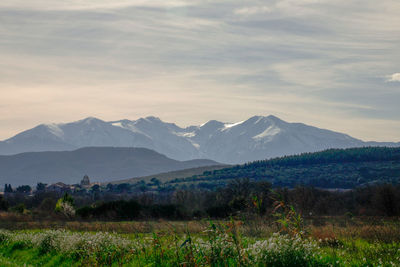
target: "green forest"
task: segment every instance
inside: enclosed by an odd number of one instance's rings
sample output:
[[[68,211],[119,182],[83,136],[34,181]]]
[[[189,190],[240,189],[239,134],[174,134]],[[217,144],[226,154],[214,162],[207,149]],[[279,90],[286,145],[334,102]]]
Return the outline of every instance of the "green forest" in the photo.
[[[275,187],[293,187],[300,185],[311,186],[321,188],[336,188],[349,189],[365,185],[370,185],[378,183],[386,183],[397,184],[400,179],[400,148],[376,147],[366,147],[362,148],[340,149],[331,149],[320,152],[289,156],[253,162],[213,171],[206,171],[201,175],[195,175],[191,177],[170,180],[168,184],[187,184],[196,183],[197,187],[212,188],[218,185],[224,185],[230,180],[238,178],[248,178],[257,181],[266,181],[271,183]]]

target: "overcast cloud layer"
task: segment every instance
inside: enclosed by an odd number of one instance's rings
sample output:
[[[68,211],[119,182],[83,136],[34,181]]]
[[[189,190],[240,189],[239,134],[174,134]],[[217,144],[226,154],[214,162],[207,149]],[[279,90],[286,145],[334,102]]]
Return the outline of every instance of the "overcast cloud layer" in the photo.
[[[65,122],[93,116],[106,120],[129,119],[152,115],[182,125],[199,124],[211,119],[235,122],[252,116],[273,114],[287,121],[299,121],[324,128],[340,131],[365,140],[400,141],[400,0],[292,0],[252,1],[160,0],[156,1],[98,0],[94,1],[68,0],[1,0],[0,5],[0,139],[5,139],[18,132],[44,122]]]

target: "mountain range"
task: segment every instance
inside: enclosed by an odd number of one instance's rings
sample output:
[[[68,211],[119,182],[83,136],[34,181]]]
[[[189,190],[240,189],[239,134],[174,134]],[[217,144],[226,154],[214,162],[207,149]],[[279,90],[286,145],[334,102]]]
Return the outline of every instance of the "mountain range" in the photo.
[[[71,123],[47,124],[42,124],[18,134],[6,140],[0,142],[0,155],[10,155],[24,152],[43,151],[64,151],[73,150],[84,147],[108,146],[113,147],[141,147],[153,150],[177,160],[185,160],[205,158],[224,163],[236,164],[280,156],[319,151],[331,148],[343,148],[373,146],[400,146],[400,143],[393,143],[365,142],[345,134],[318,128],[300,123],[289,123],[271,115],[269,116],[255,116],[243,121],[235,123],[226,123],[214,120],[198,126],[180,127],[173,123],[167,123],[155,117],[149,117],[133,120],[105,121],[91,117]]]
[[[86,173],[94,182],[108,182],[113,180],[144,176],[166,172],[194,168],[219,165],[219,163],[209,160],[198,160],[178,161],[169,158],[152,150],[144,148],[126,148],[104,147],[87,147],[72,151],[34,152],[21,153],[16,155],[0,156],[0,184],[10,183],[14,186],[24,184],[34,185],[39,182],[46,183],[53,183],[61,181],[67,184],[74,184],[79,182]]]

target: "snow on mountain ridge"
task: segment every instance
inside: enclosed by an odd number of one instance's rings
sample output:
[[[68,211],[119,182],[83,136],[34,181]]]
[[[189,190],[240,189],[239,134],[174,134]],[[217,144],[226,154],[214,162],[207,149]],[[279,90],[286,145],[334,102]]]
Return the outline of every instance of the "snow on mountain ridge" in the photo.
[[[275,126],[270,125],[264,132],[263,132],[253,137],[253,139],[258,140],[258,139],[267,138],[269,140],[271,140],[272,137],[280,133],[281,131],[281,129]]]
[[[135,120],[104,121],[93,117],[89,117],[75,122],[67,123],[40,125],[17,135],[0,143],[0,154],[13,154],[21,152],[34,151],[65,150],[88,146],[141,147],[152,149],[174,159],[185,160],[199,158],[207,158],[226,163],[239,163],[273,157],[306,152],[311,152],[331,148],[341,148],[371,145],[379,145],[379,143],[367,143],[344,134],[314,127],[299,123],[288,123],[274,116],[254,116],[244,121],[233,123],[226,123],[214,120],[209,121],[201,125],[182,128],[173,123],[167,123],[156,117],[152,116]]]
[[[52,123],[50,124],[45,124],[45,126],[49,128],[50,132],[54,134],[54,135],[58,137],[63,138],[64,134],[63,130],[60,128],[58,124]]]
[[[227,123],[224,125],[225,129],[231,128],[238,125],[242,124],[244,121],[239,121],[241,122],[231,123]]]

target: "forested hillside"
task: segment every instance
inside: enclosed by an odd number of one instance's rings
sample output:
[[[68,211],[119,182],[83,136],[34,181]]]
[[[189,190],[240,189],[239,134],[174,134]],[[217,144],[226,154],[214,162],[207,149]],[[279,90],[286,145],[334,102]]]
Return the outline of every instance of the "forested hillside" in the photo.
[[[400,180],[400,148],[372,147],[367,147],[363,148],[341,149],[331,149],[315,153],[306,153],[294,156],[288,156],[262,161],[257,161],[224,169],[205,172],[201,175],[194,176],[182,179],[176,179],[169,182],[173,184],[188,183],[197,183],[198,186],[211,188],[216,185],[226,184],[230,180],[236,178],[249,178],[258,181],[268,181],[274,186],[280,186],[293,187],[297,185],[305,185],[326,188],[353,188],[362,185],[374,183],[390,183],[397,184]]]

